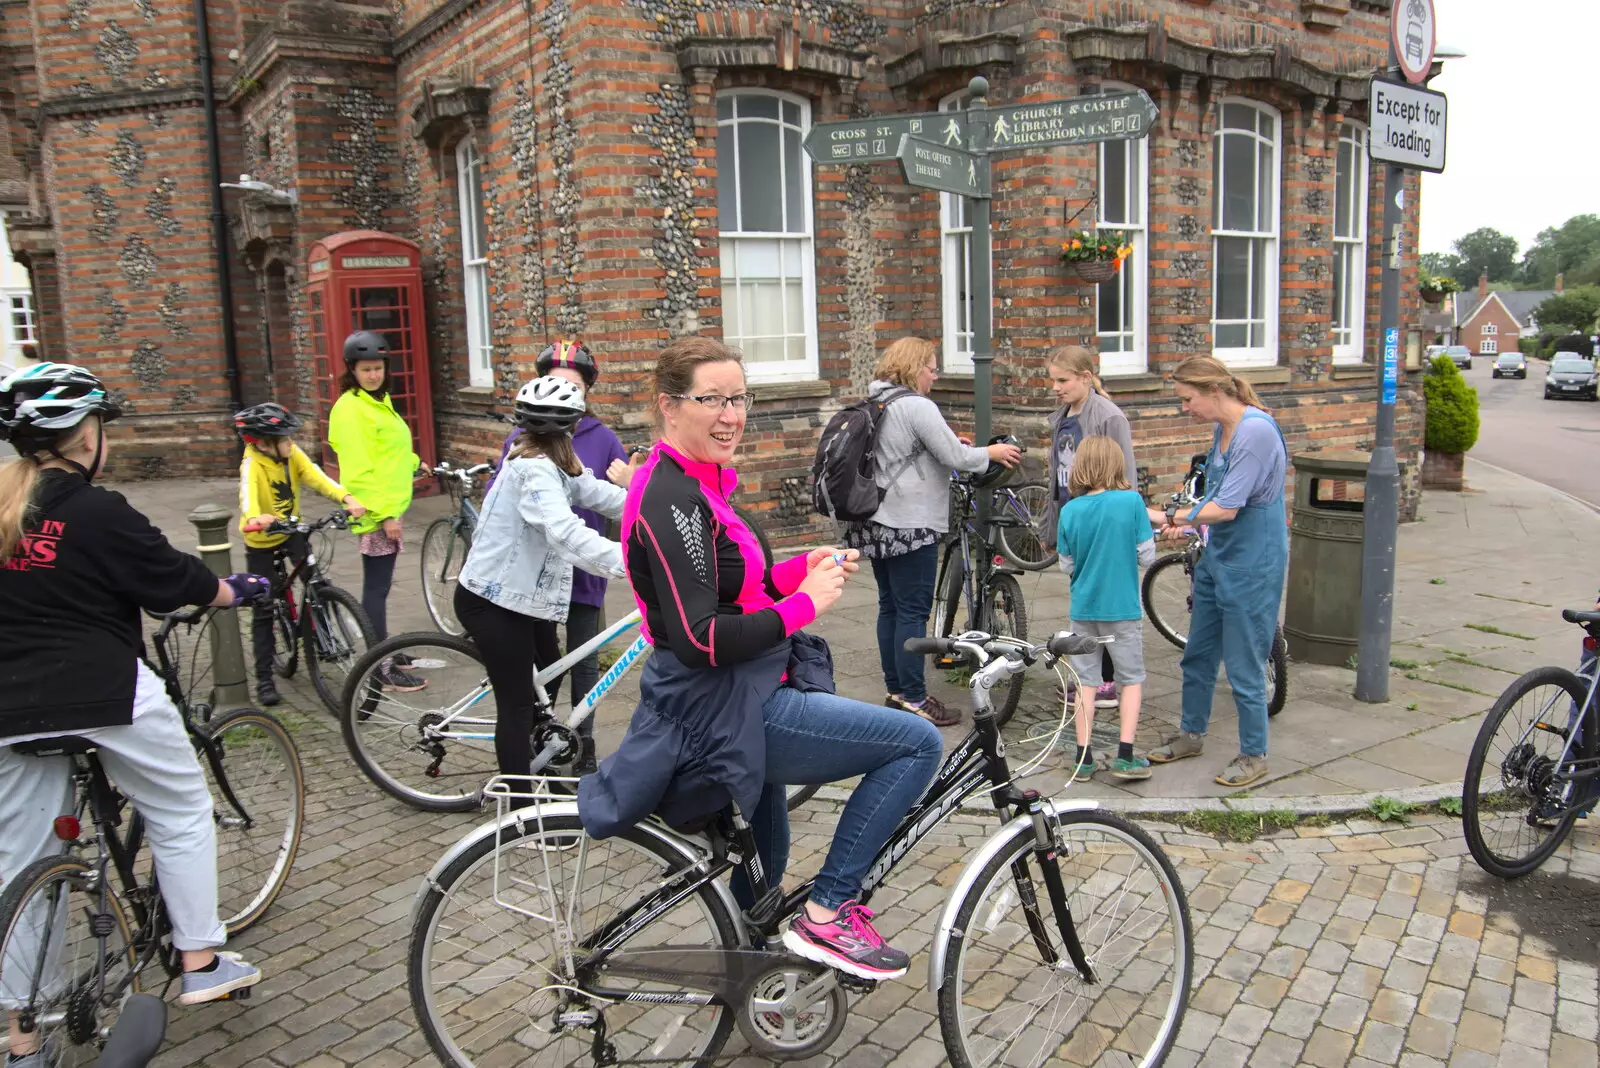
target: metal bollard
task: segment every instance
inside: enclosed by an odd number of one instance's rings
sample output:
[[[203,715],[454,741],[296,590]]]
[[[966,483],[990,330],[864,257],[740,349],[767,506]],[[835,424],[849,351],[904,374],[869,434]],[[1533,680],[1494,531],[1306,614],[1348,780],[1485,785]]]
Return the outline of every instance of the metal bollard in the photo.
[[[250,705],[246,666],[240,635],[238,611],[215,614],[209,628],[213,665],[213,707],[218,711]],[[205,504],[195,509],[188,517],[197,532],[199,556],[219,578],[234,573],[228,532],[233,516],[232,511],[214,504]]]

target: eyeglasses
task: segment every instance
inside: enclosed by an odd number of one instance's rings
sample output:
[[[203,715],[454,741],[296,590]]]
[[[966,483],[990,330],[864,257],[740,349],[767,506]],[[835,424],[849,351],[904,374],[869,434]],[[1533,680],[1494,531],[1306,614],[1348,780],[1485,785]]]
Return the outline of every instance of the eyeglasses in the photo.
[[[756,398],[752,392],[729,396],[716,394],[700,395],[671,395],[676,399],[695,402],[705,409],[719,414],[731,406],[737,411],[745,411],[752,407]]]

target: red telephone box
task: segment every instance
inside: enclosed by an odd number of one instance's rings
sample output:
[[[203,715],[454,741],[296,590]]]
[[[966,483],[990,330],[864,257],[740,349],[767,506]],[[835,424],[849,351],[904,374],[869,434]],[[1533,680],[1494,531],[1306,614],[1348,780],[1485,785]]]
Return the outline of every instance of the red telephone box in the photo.
[[[315,242],[309,252],[307,291],[317,399],[318,430],[323,465],[331,474],[337,471],[336,457],[326,445],[328,415],[339,394],[338,380],[344,372],[343,342],[352,333],[366,329],[384,335],[390,348],[389,391],[396,410],[410,426],[418,455],[430,466],[436,462],[427,336],[422,304],[422,287],[418,244],[406,239],[377,231],[349,231]]]

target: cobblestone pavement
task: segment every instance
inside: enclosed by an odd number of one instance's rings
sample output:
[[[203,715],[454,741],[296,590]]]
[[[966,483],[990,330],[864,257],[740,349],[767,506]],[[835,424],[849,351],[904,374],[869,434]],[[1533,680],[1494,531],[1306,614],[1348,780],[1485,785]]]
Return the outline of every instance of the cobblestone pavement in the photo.
[[[1518,1065],[1595,1066],[1599,998],[1592,938],[1581,949],[1539,935],[1540,914],[1489,909],[1490,895],[1500,890],[1467,859],[1456,821],[1434,816],[1401,828],[1364,822],[1302,828],[1239,845],[1153,823],[1188,886],[1196,936],[1196,987],[1171,1065]],[[480,817],[415,813],[378,792],[356,772],[326,714],[288,712],[310,784],[306,835],[287,890],[262,922],[235,945],[263,966],[267,976],[250,1002],[174,1010],[168,1047],[156,1065],[400,1068],[435,1064],[414,1022],[405,983],[409,907],[421,874]],[[939,906],[970,853],[992,830],[993,820],[975,811],[959,813],[931,836],[874,900],[884,933],[917,955],[909,977],[855,1001],[845,1032],[821,1064],[916,1067],[945,1061],[932,994],[922,987],[927,945]],[[1581,828],[1541,872],[1515,884],[1515,902],[1547,880],[1577,880],[1591,903],[1600,899],[1600,834]],[[815,871],[836,817],[836,803],[818,798],[796,817],[793,872]]]

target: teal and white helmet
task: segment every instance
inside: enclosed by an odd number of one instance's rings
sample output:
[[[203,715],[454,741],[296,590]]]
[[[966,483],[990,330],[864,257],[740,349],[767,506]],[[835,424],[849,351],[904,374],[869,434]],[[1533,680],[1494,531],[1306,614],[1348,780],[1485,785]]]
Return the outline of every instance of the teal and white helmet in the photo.
[[[112,401],[100,380],[88,370],[76,365],[45,362],[15,372],[0,382],[0,440],[44,444],[68,432],[90,414],[98,414],[104,422],[121,415],[120,407]]]

